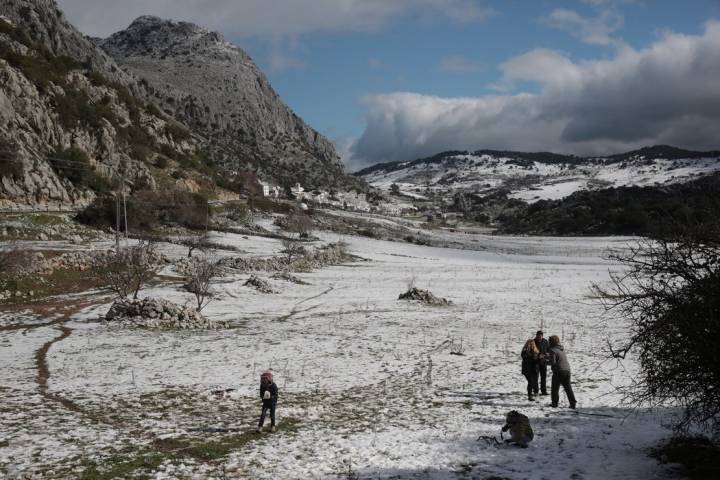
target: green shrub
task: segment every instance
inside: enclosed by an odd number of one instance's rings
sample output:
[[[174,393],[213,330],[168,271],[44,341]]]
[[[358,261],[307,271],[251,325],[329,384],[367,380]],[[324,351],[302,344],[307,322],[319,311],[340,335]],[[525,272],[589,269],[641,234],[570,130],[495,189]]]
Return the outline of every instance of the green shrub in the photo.
[[[184,126],[174,121],[168,121],[164,128],[164,135],[171,137],[175,142],[181,142],[190,139],[191,137],[190,131]]]
[[[21,161],[18,156],[18,147],[16,144],[3,141],[0,144],[0,177],[6,177],[15,180],[23,179],[24,171]]]
[[[52,83],[62,86],[66,83],[65,78],[70,71],[80,69],[82,64],[67,56],[55,56],[42,45],[34,44],[24,30],[12,26],[4,22],[0,22],[0,32],[4,33],[14,40],[34,50],[35,55],[23,55],[15,52],[8,43],[0,41],[0,58],[4,59],[12,66],[18,69],[42,92],[47,92],[48,86]]]
[[[190,228],[204,228],[212,213],[209,209],[207,199],[199,194],[182,191],[170,190],[172,191],[145,191],[135,192],[126,197],[124,207],[127,211],[128,227],[130,231],[137,231],[149,232],[155,230],[161,225],[180,225]],[[100,228],[115,228],[116,216],[115,198],[111,195],[98,198],[76,216],[77,220],[85,224]]]
[[[111,187],[110,182],[95,171],[95,167],[91,164],[88,155],[82,150],[75,148],[58,151],[48,159],[51,166],[57,175],[68,180],[77,187],[83,189],[88,189],[98,192],[107,192]]]
[[[169,166],[169,162],[167,158],[167,157],[161,155],[156,158],[155,162],[155,166],[160,169],[165,169]]]
[[[92,103],[88,93],[83,90],[72,87],[65,87],[65,95],[58,94],[54,96],[53,102],[61,124],[67,129],[73,129],[78,127],[82,127],[98,131],[106,126],[106,121],[112,124],[117,124],[118,120],[107,102]]]

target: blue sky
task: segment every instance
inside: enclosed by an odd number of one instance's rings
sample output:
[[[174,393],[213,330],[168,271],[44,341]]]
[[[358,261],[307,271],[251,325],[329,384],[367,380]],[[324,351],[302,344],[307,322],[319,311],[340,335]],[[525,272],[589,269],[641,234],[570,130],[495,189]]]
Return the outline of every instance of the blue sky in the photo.
[[[480,22],[463,25],[448,19],[400,18],[374,32],[325,33],[302,36],[297,46],[286,48],[283,54],[297,61],[296,65],[276,69],[272,68],[273,45],[260,38],[229,37],[236,43],[244,47],[262,67],[281,96],[300,116],[331,138],[360,136],[365,126],[364,113],[360,99],[369,94],[405,91],[448,97],[473,96],[496,93],[489,87],[503,75],[497,67],[509,58],[538,47],[564,51],[574,59],[607,58],[615,52],[613,46],[588,44],[566,31],[551,26],[542,19],[558,8],[571,9],[589,17],[598,16],[598,9],[579,1],[516,1],[482,2],[495,11],[491,16]],[[636,48],[646,46],[665,30],[699,34],[708,18],[720,18],[720,1],[649,1],[641,3],[620,4],[616,9],[623,17],[623,25],[613,34]],[[443,60],[461,57],[469,62],[467,69],[442,67]],[[528,83],[517,85],[516,90],[536,90],[540,86]]]
[[[70,20],[86,33],[103,37],[128,25],[135,17],[145,14],[192,22],[223,33],[229,40],[247,50],[264,71],[279,94],[301,117],[336,143],[350,169],[380,161],[412,159],[447,149],[487,148],[554,151],[583,154],[607,154],[656,143],[671,143],[685,148],[720,149],[716,133],[720,126],[720,0],[565,0],[212,0],[58,0]]]

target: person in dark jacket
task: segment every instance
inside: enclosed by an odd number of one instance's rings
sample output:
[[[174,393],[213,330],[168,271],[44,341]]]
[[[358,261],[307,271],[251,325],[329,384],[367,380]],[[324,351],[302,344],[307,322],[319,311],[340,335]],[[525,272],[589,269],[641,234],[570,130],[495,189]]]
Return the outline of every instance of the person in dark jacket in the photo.
[[[534,433],[529,422],[529,418],[521,413],[513,410],[506,415],[506,423],[502,428],[502,432],[510,431],[511,438],[504,441],[507,443],[514,443],[523,448],[527,448],[529,442],[533,441]]]
[[[551,383],[551,407],[557,407],[559,400],[559,389],[562,384],[572,410],[576,408],[576,401],[571,384],[571,376],[570,365],[558,336],[553,335],[549,339],[549,360],[553,375]]]
[[[539,351],[539,369],[540,391],[540,395],[548,395],[546,382],[547,376],[547,368],[549,349],[549,344],[548,340],[543,338],[543,331],[538,330],[534,340],[536,346]]]
[[[261,375],[260,393],[260,397],[262,401],[262,409],[261,414],[256,432],[260,433],[264,423],[267,414],[269,413],[271,422],[270,432],[276,432],[276,419],[275,414],[278,397],[278,386],[274,383],[272,373],[268,371]]]
[[[528,400],[534,401],[533,395],[538,395],[538,382],[539,360],[539,352],[534,342],[534,339],[529,339],[526,342],[521,352],[522,364],[522,373],[525,377],[527,381],[527,386]]]

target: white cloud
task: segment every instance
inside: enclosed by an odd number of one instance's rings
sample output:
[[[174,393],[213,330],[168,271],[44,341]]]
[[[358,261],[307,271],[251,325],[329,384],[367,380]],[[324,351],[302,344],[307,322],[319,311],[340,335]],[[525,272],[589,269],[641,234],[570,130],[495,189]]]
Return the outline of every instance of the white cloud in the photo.
[[[369,58],[368,59],[368,67],[374,70],[383,68],[387,65],[382,60],[375,57],[371,57]]]
[[[267,36],[272,37],[320,32],[334,32],[345,31],[370,32],[385,26],[392,19],[404,16],[435,17],[439,16],[463,23],[482,21],[492,14],[492,10],[483,6],[478,0],[248,0],[214,0],[210,2],[201,0],[58,0],[59,5],[65,12],[69,20],[78,26],[83,33],[103,37],[124,28],[140,15],[154,15],[175,20],[193,22],[208,28],[218,30],[229,35],[246,36]]]
[[[479,71],[483,67],[481,63],[475,60],[466,57],[462,55],[452,55],[441,58],[439,65],[439,68],[444,71],[458,73],[466,73]]]
[[[550,26],[567,32],[579,38],[584,42],[591,44],[606,45],[622,45],[620,40],[613,38],[611,34],[621,28],[624,22],[624,17],[611,9],[606,9],[602,11],[595,17],[585,17],[573,10],[565,9],[555,9],[548,15],[542,18],[543,22]]]
[[[269,58],[269,68],[271,72],[280,72],[288,70],[294,70],[306,68],[306,63],[302,60],[288,55],[282,52],[277,51],[272,53]]]
[[[720,81],[720,21],[709,21],[702,35],[667,34],[645,49],[619,48],[612,59],[574,62],[560,52],[538,49],[509,60],[502,65],[503,82],[526,81],[538,82],[542,87],[539,93],[522,93],[510,95],[489,95],[472,98],[443,98],[404,92],[370,96],[364,99],[367,125],[365,132],[353,147],[354,164],[417,158],[450,149],[472,149],[485,148],[540,151],[545,150],[582,154],[607,154],[651,144],[667,143],[687,148],[716,149],[720,146]]]

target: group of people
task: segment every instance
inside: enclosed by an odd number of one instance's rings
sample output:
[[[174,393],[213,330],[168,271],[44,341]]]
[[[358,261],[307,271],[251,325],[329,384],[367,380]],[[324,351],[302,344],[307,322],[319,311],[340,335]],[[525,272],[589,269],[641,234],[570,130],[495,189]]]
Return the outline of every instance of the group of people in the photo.
[[[576,409],[576,401],[571,384],[571,373],[569,361],[557,335],[549,336],[549,340],[544,338],[543,331],[537,331],[536,336],[526,341],[521,353],[522,363],[522,373],[527,381],[527,388],[528,400],[534,401],[538,395],[548,395],[547,388],[547,366],[550,365],[552,373],[551,388],[551,407],[557,407],[559,402],[559,390],[561,385],[567,396],[570,408]]]
[[[527,388],[528,400],[534,401],[538,395],[548,395],[547,388],[547,366],[550,365],[552,373],[551,386],[551,407],[557,407],[559,402],[559,390],[561,385],[567,396],[570,408],[576,409],[576,401],[571,384],[571,374],[569,361],[558,336],[554,335],[546,340],[542,331],[537,331],[536,336],[527,340],[521,352],[522,362],[522,373],[527,380]],[[278,386],[274,383],[272,372],[267,371],[261,375],[260,396],[262,403],[262,411],[256,431],[260,433],[268,413],[271,422],[270,431],[276,430],[275,413],[278,397]]]

